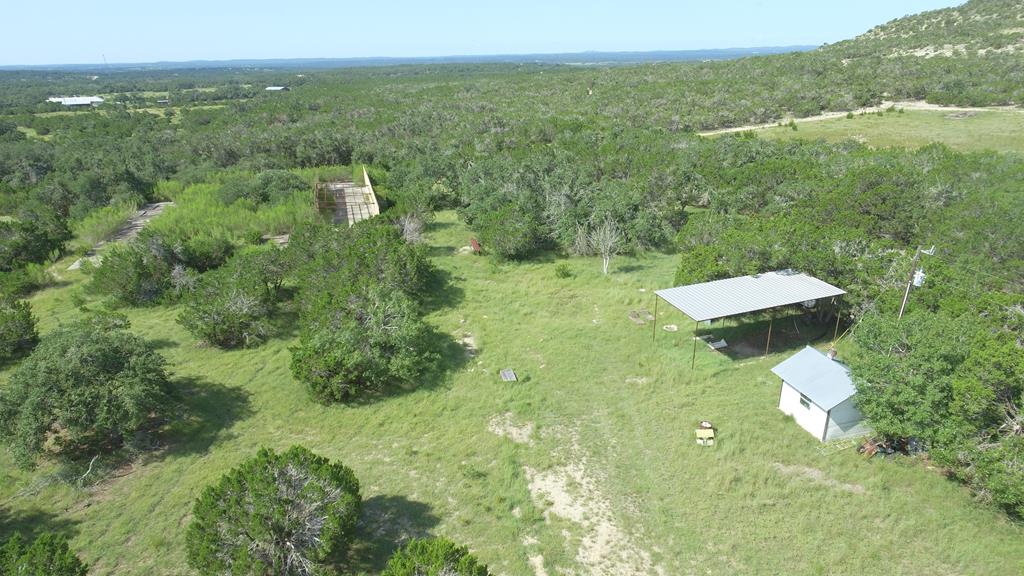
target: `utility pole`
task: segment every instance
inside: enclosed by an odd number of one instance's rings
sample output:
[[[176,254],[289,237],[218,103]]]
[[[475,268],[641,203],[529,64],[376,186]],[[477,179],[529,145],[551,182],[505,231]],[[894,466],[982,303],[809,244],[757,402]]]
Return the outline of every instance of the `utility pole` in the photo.
[[[934,255],[935,250],[935,246],[933,246],[928,250],[922,250],[920,246],[918,246],[911,264],[910,270],[904,296],[900,307],[897,320],[899,321],[903,316],[912,286],[916,275],[921,254]]]

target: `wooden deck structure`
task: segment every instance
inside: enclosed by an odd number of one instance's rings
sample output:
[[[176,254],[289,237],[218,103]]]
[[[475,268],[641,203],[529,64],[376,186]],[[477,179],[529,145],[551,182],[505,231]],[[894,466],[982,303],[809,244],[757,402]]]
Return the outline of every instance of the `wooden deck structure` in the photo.
[[[321,211],[333,210],[333,221],[336,226],[345,223],[350,226],[360,221],[379,215],[380,211],[378,202],[368,175],[364,166],[363,173],[364,186],[360,186],[350,181],[314,182],[314,199],[317,209]]]

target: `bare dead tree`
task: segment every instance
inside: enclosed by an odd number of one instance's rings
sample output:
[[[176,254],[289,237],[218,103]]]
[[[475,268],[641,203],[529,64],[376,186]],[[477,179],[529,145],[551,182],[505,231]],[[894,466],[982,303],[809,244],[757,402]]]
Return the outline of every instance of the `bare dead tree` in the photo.
[[[607,276],[609,267],[610,261],[620,250],[622,242],[622,235],[617,225],[611,219],[607,218],[600,224],[589,231],[589,242],[591,249],[602,257],[602,265],[603,273]]]
[[[398,219],[398,226],[402,237],[407,243],[414,244],[422,242],[423,238],[424,223],[422,218],[416,213],[410,213],[402,216]]]
[[[173,268],[170,275],[170,279],[172,287],[176,294],[182,294],[194,291],[198,281],[198,274],[195,272],[186,268],[180,264],[176,264]]]

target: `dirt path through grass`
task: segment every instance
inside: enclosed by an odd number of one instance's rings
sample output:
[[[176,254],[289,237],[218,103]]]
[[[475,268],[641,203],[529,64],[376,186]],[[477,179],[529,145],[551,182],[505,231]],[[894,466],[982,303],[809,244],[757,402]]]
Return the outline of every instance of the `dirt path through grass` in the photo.
[[[85,260],[90,260],[94,263],[98,262],[97,250],[106,244],[119,241],[127,241],[136,238],[146,224],[158,216],[168,207],[173,206],[175,202],[159,202],[145,205],[126,221],[123,226],[108,239],[98,242],[84,257],[77,260],[68,267],[69,271],[79,269]]]

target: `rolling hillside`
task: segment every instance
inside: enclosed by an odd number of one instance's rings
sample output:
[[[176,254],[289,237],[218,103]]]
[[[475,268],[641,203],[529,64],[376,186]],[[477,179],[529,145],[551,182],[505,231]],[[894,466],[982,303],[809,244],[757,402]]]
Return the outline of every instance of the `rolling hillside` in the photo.
[[[876,27],[853,39],[835,44],[824,51],[840,53],[845,57],[879,57],[919,56],[927,58],[938,56],[963,57],[1019,54],[1024,48],[1024,2],[1013,0],[973,0],[957,7],[930,11],[898,19]]]

